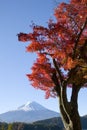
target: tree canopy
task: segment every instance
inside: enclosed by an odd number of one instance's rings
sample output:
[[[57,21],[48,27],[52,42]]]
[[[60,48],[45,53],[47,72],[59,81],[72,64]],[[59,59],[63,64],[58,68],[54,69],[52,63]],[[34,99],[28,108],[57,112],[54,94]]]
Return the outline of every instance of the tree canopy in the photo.
[[[56,22],[50,19],[48,23],[48,27],[39,26],[34,24],[32,33],[26,34],[27,33],[22,33],[18,34],[19,41],[21,41],[25,42],[29,41],[29,45],[27,47],[27,52],[34,52],[37,54],[37,58],[32,68],[32,73],[27,75],[32,84],[35,88],[39,88],[42,90],[46,91],[46,93],[47,97],[55,95],[54,88],[56,85],[57,87],[61,86],[62,81],[66,81],[67,85],[67,87],[73,87],[75,83],[75,85],[81,87],[86,87],[87,85],[87,34],[87,0],[71,0],[70,3],[62,3],[55,8],[54,15],[56,19]]]

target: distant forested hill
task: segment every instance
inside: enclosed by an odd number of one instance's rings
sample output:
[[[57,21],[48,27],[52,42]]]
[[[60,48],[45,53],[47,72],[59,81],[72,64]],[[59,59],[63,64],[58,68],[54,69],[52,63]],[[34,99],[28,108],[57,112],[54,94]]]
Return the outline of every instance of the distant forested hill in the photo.
[[[31,124],[21,123],[14,123],[10,124],[4,123],[0,123],[0,130],[64,130],[63,124],[61,119],[59,116],[58,118],[54,118],[41,121],[35,122]],[[87,115],[82,117],[81,118],[82,128],[85,129],[87,129]]]

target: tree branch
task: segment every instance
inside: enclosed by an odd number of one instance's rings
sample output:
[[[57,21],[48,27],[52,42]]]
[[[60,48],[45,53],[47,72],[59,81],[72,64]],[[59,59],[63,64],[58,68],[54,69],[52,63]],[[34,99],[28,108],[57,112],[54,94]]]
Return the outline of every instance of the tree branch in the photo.
[[[75,105],[77,105],[78,93],[81,87],[79,87],[74,84],[72,88],[72,89],[71,102],[75,103]]]
[[[85,28],[87,24],[87,17],[86,20],[81,29],[80,30],[80,31],[76,40],[76,41],[73,51],[73,60],[75,57],[76,51],[78,44],[80,38],[82,33]]]
[[[77,86],[74,84],[73,85],[72,90],[71,101],[70,99],[71,107],[71,117],[72,117],[74,113],[72,112],[77,111],[78,111],[78,94],[80,90],[81,87]]]
[[[65,116],[64,115],[64,120],[66,120],[66,121],[69,125],[70,121],[70,117],[69,112],[70,112],[69,103],[67,99],[66,89],[67,89],[66,83],[64,82],[62,87],[61,88],[61,93],[60,102],[62,110],[61,112],[63,112]]]
[[[59,76],[60,82],[62,85],[63,78],[61,72],[59,68],[59,65],[57,64],[55,59],[53,59],[53,63],[57,73]]]
[[[53,91],[56,91],[57,94],[60,98],[60,85],[58,81],[58,78],[55,71],[52,76],[52,81],[53,81],[55,85]]]

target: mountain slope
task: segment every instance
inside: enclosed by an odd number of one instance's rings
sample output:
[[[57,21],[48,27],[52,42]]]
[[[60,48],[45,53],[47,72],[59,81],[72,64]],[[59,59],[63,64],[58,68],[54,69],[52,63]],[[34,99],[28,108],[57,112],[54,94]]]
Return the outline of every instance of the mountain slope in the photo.
[[[45,110],[46,108],[34,101],[32,102],[28,102],[25,104],[17,108],[17,110],[32,111]]]
[[[17,108],[19,109],[13,110],[15,111],[11,111],[1,114],[0,115],[0,119],[1,119],[5,122],[9,123],[14,122],[22,122],[29,123],[37,121],[51,118],[56,117],[60,116],[59,115],[58,113],[47,109],[41,105],[35,102],[30,102],[32,103],[28,103],[21,106]]]
[[[41,121],[34,122],[33,124],[38,125],[49,126],[53,126],[51,125],[56,126],[57,126],[57,129],[56,130],[58,129],[59,130],[60,127],[61,130],[65,130],[64,129],[63,123],[61,117],[56,117],[54,118],[48,119]],[[82,115],[81,120],[82,130],[87,130],[87,115],[83,116]]]

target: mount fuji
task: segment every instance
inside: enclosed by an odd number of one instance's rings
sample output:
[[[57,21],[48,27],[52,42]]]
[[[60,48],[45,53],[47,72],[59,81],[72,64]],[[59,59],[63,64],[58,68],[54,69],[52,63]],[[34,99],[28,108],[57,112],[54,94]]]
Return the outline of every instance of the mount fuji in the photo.
[[[36,102],[29,102],[17,108],[16,110],[10,111],[0,114],[0,119],[4,121],[5,122],[9,123],[16,122],[21,122],[30,123],[41,120],[48,119],[56,117],[59,117],[60,115],[59,113],[55,112],[44,107],[38,103]]]

